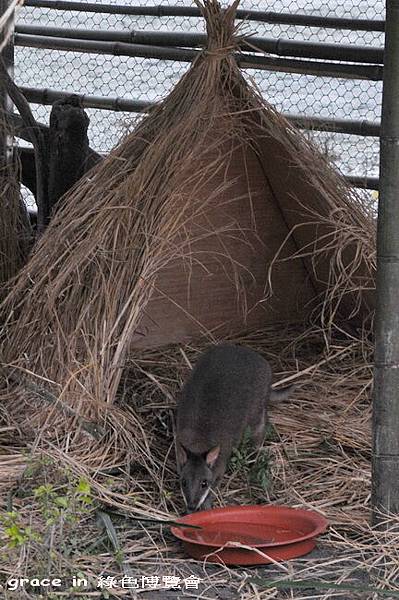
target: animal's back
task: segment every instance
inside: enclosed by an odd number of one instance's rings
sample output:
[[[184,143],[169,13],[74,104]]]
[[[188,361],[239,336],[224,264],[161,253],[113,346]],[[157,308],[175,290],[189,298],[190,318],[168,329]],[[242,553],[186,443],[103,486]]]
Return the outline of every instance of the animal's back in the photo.
[[[218,444],[238,440],[251,418],[258,415],[261,420],[271,383],[271,370],[266,360],[257,353],[247,348],[233,345],[219,345],[209,349],[200,358],[183,388],[177,411],[177,437],[182,444],[193,452],[201,453]]]

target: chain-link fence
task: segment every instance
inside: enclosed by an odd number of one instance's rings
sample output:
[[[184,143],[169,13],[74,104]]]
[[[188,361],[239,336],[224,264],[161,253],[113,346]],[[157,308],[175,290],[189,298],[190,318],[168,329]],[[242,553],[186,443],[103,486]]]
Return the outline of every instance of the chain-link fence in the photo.
[[[17,45],[15,49],[15,81],[22,86],[53,89],[72,93],[153,101],[165,97],[190,64],[167,60],[30,48]],[[380,117],[382,82],[378,81],[319,76],[250,69],[245,74],[254,80],[267,100],[283,112],[320,117],[378,121]],[[108,31],[128,31],[135,30],[177,32],[204,32],[203,19],[196,17],[162,17],[99,13],[25,6],[19,13],[16,25],[23,24]],[[310,132],[317,143],[346,175],[377,176],[379,147],[378,138],[332,132]],[[384,18],[384,6],[382,0],[365,0],[324,2],[320,0],[242,0],[241,8],[282,13],[379,20]],[[246,30],[262,37],[379,47],[383,46],[383,32],[286,25],[249,21],[245,25]],[[133,114],[95,109],[87,109],[91,122],[90,130],[91,146],[98,150],[107,152],[117,141],[127,122],[131,121]],[[97,0],[97,4],[152,6],[161,3],[155,0]],[[49,106],[34,105],[34,113],[39,120],[48,122]],[[162,6],[194,6],[192,0],[163,0]]]

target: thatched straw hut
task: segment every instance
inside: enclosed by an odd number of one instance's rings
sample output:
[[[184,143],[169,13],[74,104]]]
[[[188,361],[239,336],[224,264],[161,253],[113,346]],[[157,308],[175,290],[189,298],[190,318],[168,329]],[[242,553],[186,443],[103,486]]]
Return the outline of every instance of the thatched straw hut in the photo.
[[[175,342],[183,342],[203,336],[214,339],[274,323],[316,322],[323,327],[361,327],[372,311],[373,264],[373,223],[353,193],[304,137],[260,97],[242,76],[234,56],[241,38],[233,23],[237,2],[223,12],[215,0],[204,0],[203,8],[208,30],[208,44],[172,92],[115,148],[103,163],[91,171],[67,196],[63,209],[56,215],[3,306],[2,360],[16,379],[26,374],[49,387],[70,406],[78,406],[81,413],[100,420],[114,402],[128,351]]]

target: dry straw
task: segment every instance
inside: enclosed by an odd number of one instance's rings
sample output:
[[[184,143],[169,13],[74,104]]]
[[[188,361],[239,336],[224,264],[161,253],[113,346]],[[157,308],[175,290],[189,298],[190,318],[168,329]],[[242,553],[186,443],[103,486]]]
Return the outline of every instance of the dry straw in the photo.
[[[0,300],[4,298],[12,279],[26,262],[31,244],[32,234],[25,209],[23,204],[18,181],[19,164],[10,156],[6,156],[7,150],[2,164],[0,166]],[[0,114],[0,138],[7,142],[12,139],[12,133]]]
[[[8,387],[2,390],[0,438],[4,450],[0,464],[3,499],[14,485],[24,493],[18,501],[20,521],[38,530],[45,526],[32,490],[41,483],[58,482],[62,495],[70,474],[87,480],[97,499],[135,516],[163,516],[182,511],[173,454],[173,412],[175,391],[208,340],[127,354],[129,342],[151,297],[158,273],[174,259],[201,260],[191,254],[190,219],[207,208],[198,201],[215,173],[224,172],[231,140],[244,140],[261,156],[263,139],[276,138],[286,149],[293,166],[302,169],[323,200],[320,210],[303,204],[303,215],[288,236],[309,227],[317,233],[314,242],[300,248],[294,257],[308,261],[320,291],[310,324],[273,325],[237,336],[232,340],[256,349],[271,360],[277,381],[296,381],[299,385],[290,402],[271,409],[272,430],[267,443],[270,482],[267,489],[250,479],[250,470],[257,464],[254,456],[224,479],[219,500],[227,504],[272,501],[318,509],[326,515],[334,527],[328,539],[328,559],[309,559],[289,571],[301,578],[323,578],[340,583],[351,582],[356,569],[375,577],[375,586],[390,586],[399,571],[398,539],[396,533],[378,534],[368,530],[370,475],[370,404],[372,349],[368,316],[375,264],[374,222],[366,206],[294,127],[290,126],[244,79],[231,55],[239,38],[233,21],[238,1],[222,14],[216,0],[205,0],[200,4],[207,22],[209,44],[168,97],[151,111],[111,154],[70,192],[61,211],[53,220],[1,308],[3,328],[1,336],[3,372],[8,378]],[[128,526],[117,531],[126,569],[130,565],[149,575],[194,568],[169,539],[149,528]],[[96,537],[93,518],[80,524],[80,548],[69,554],[57,553],[56,572],[110,573],[116,569],[113,555]],[[208,585],[230,587],[234,598],[278,598],[278,590],[262,590],[244,571],[221,569],[209,574]],[[52,527],[47,546],[32,542],[26,546],[25,564],[34,567],[52,562],[45,553],[69,541],[67,526]],[[348,328],[340,317],[342,304],[348,301],[363,328]],[[21,567],[12,555],[1,571],[9,576]],[[310,595],[300,590],[292,598],[332,597],[324,590]],[[274,267],[284,254],[280,251],[269,269],[272,289]],[[319,268],[327,256],[330,266],[325,277]],[[215,202],[220,189],[209,195],[205,204]],[[224,189],[232,189],[234,182],[224,181]],[[31,472],[20,477],[27,462]],[[32,476],[32,462],[41,469]],[[381,554],[386,562],[381,572]],[[28,445],[30,459],[23,453]]]
[[[108,158],[69,195],[65,207],[54,219],[3,307],[3,319],[7,324],[3,336],[4,351],[3,361],[16,367],[21,374],[33,373],[50,385],[71,404],[81,404],[80,410],[90,417],[104,417],[116,394],[128,344],[151,294],[157,272],[175,257],[189,253],[190,241],[185,234],[187,222],[193,210],[193,196],[223,164],[223,156],[219,156],[212,164],[204,164],[204,157],[210,149],[203,144],[218,121],[221,109],[219,100],[236,67],[226,48],[225,38],[233,44],[233,9],[227,11],[222,22],[211,18],[216,6],[213,2],[209,4],[212,41],[210,48],[222,48],[222,56],[201,56],[166,100],[161,104],[112,152]],[[180,213],[176,214],[174,202],[176,198],[185,198]],[[214,141],[215,153],[224,147],[224,138]],[[195,206],[194,211],[203,211],[204,206]],[[188,176],[182,181],[181,173]]]

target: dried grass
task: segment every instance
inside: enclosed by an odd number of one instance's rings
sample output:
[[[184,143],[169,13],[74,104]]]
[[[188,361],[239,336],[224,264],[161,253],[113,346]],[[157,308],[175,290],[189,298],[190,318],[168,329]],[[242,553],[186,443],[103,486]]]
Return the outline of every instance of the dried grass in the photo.
[[[275,326],[231,340],[256,349],[273,363],[276,382],[295,378],[298,386],[290,400],[270,408],[270,419],[274,428],[261,451],[269,456],[269,485],[266,489],[250,480],[249,474],[256,462],[256,455],[250,455],[243,470],[228,471],[217,498],[220,504],[272,502],[318,510],[330,520],[330,531],[322,538],[320,554],[265,570],[235,569],[198,565],[187,559],[166,529],[122,520],[111,511],[133,516],[167,518],[184,510],[178,486],[173,447],[173,428],[174,396],[189,367],[204,348],[201,344],[177,345],[158,351],[147,350],[125,374],[116,407],[130,406],[136,422],[135,443],[126,457],[122,451],[118,461],[101,445],[88,447],[86,440],[74,444],[73,434],[54,443],[44,430],[39,443],[28,447],[25,457],[20,454],[23,441],[16,431],[3,431],[4,446],[14,450],[2,459],[3,497],[14,488],[14,505],[23,523],[29,523],[38,531],[46,528],[33,491],[44,482],[53,482],[63,494],[70,473],[89,482],[97,505],[109,507],[119,543],[123,551],[123,568],[136,576],[175,574],[186,577],[193,572],[204,580],[200,587],[206,597],[215,597],[217,589],[229,590],[232,598],[261,598],[286,597],[282,588],[264,589],[263,583],[252,578],[267,576],[267,581],[292,579],[309,582],[309,589],[294,589],[291,598],[311,598],[354,597],[353,593],[332,589],[335,584],[391,587],[394,591],[399,573],[399,539],[394,517],[387,533],[372,531],[369,526],[370,457],[370,428],[372,369],[371,363],[372,347],[352,340],[341,340],[327,353],[319,334],[303,336],[303,326]],[[66,574],[81,571],[95,580],[101,572],[121,576],[121,567],[96,526],[94,510],[90,509],[79,524],[79,543],[70,556],[58,550],[64,543],[68,548],[73,536],[66,526],[62,530],[57,522],[53,529],[53,545],[57,552],[57,561],[51,563],[51,569]],[[47,555],[48,546],[32,542],[28,544],[24,564],[39,565]],[[2,573],[20,572],[16,553],[9,550],[7,563],[0,567]],[[29,471],[33,462],[40,465],[39,471],[21,478],[24,459]],[[315,582],[331,582],[331,592],[315,589]],[[120,592],[113,597],[127,597],[127,592]]]
[[[95,509],[106,506],[127,515],[166,518],[183,510],[175,468],[173,444],[174,397],[186,372],[210,338],[127,355],[128,342],[151,295],[158,272],[177,256],[192,262],[187,223],[192,214],[205,209],[191,200],[224,164],[226,141],[248,134],[251,115],[256,115],[259,134],[278,137],[325,199],[327,211],[315,212],[304,205],[302,225],[325,233],[299,254],[309,262],[317,279],[321,256],[329,255],[331,267],[311,323],[276,325],[232,339],[258,350],[272,362],[277,382],[295,381],[299,384],[290,401],[269,410],[274,429],[263,451],[269,454],[269,485],[267,490],[248,479],[257,457],[249,457],[245,470],[229,471],[217,497],[220,503],[276,502],[313,508],[325,514],[333,527],[323,539],[324,554],[266,571],[276,576],[344,583],[356,581],[358,571],[375,586],[394,586],[399,570],[399,544],[395,520],[387,534],[372,532],[368,526],[370,478],[370,395],[372,372],[371,318],[360,329],[349,330],[339,319],[341,302],[350,297],[354,311],[364,316],[375,265],[374,225],[366,209],[312,147],[244,82],[230,54],[237,38],[233,23],[235,5],[220,18],[215,0],[204,1],[210,44],[172,92],[71,194],[43,237],[1,309],[6,323],[2,333],[4,373],[10,378],[2,393],[0,474],[2,498],[11,500],[21,524],[47,533],[43,542],[28,541],[20,551],[6,550],[0,569],[4,576],[41,569],[65,575],[81,571],[94,579],[100,574],[198,574],[204,578],[202,597],[213,597],[221,589],[227,597],[249,599],[287,597],[278,588],[264,589],[251,570],[197,565],[185,557],[165,529],[114,519],[123,562],[95,527]],[[91,487],[95,505],[82,516],[74,536],[61,518],[52,527],[45,523],[34,491],[41,484],[52,483],[62,495],[70,489],[72,479],[84,479]],[[320,590],[286,591],[290,599],[344,597],[342,590]],[[207,162],[209,147],[203,148],[223,116],[232,126],[213,142],[213,162]],[[88,426],[88,422],[106,430],[103,437]],[[174,197],[185,207],[176,215]],[[110,597],[124,597],[130,594],[118,591]],[[192,175],[183,182],[181,172]],[[98,589],[89,597],[101,597]]]
[[[4,299],[12,278],[16,276],[22,266],[26,263],[31,244],[31,231],[24,208],[19,186],[18,171],[19,165],[11,160],[0,166],[0,300]],[[1,135],[11,135],[12,133],[0,114],[0,125]]]

